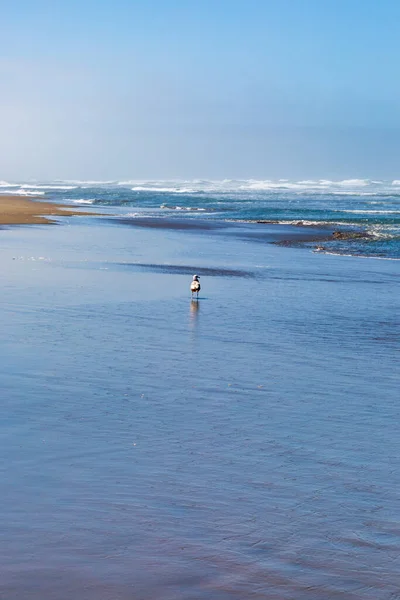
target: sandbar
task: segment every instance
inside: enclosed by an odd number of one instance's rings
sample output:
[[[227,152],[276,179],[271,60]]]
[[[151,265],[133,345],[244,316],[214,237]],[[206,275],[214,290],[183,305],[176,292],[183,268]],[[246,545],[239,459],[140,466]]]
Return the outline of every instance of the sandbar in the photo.
[[[54,216],[94,215],[93,213],[78,211],[65,206],[30,198],[22,198],[18,196],[8,195],[0,195],[0,225],[14,225],[37,224],[54,224],[54,221],[47,217]]]

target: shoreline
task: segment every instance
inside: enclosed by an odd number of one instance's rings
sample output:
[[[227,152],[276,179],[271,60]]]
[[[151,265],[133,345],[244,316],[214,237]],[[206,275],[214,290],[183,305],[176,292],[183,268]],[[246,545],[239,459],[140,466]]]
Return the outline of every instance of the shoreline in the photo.
[[[47,217],[56,216],[86,216],[96,214],[91,212],[84,212],[72,209],[65,205],[48,202],[31,198],[22,198],[11,194],[9,195],[0,195],[0,225],[19,225],[42,224],[55,224],[55,221]]]
[[[0,195],[0,226],[56,224],[56,220],[50,217],[89,216],[103,216],[114,222],[132,227],[177,230],[196,233],[217,232],[230,235],[236,234],[240,237],[285,247],[307,248],[319,253],[332,253],[340,256],[342,252],[333,252],[329,245],[333,241],[345,241],[349,242],[359,239],[367,239],[371,237],[363,228],[338,227],[337,223],[330,225],[325,222],[320,224],[301,221],[296,221],[292,223],[273,220],[237,221],[158,217],[144,217],[128,218],[123,215],[117,216],[72,208],[68,205],[47,201],[37,197],[26,198],[10,194]],[[328,244],[327,248],[324,243]]]

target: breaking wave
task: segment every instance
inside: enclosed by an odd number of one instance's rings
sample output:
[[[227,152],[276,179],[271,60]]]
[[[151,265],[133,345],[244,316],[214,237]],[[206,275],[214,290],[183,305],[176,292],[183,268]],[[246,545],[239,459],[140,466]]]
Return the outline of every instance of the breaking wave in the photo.
[[[131,188],[131,191],[142,192],[154,192],[161,193],[182,194],[189,194],[197,192],[195,189],[191,188],[166,187],[137,186]]]
[[[301,179],[297,180],[283,179],[229,179],[213,180],[197,179],[189,180],[185,179],[169,180],[127,180],[123,181],[101,180],[74,180],[30,181],[14,182],[0,181],[0,188],[41,189],[52,191],[63,190],[67,191],[79,188],[85,189],[89,187],[107,190],[122,188],[128,188],[134,192],[158,193],[163,194],[219,194],[224,195],[234,193],[294,193],[301,194],[364,195],[380,195],[384,194],[400,196],[400,178],[390,181],[354,178],[340,180],[322,179]]]
[[[20,187],[19,184],[7,183],[9,182],[4,181],[0,181],[0,188],[9,188]]]
[[[400,195],[400,180],[386,181],[381,180],[359,179],[330,180],[326,179],[313,180],[309,179],[297,180],[281,179],[277,180],[237,179],[225,179],[221,180],[134,180],[119,181],[117,185],[121,187],[128,187],[135,192],[140,192],[174,194],[221,194],[255,192],[281,193],[283,192],[303,194],[361,195],[380,195],[384,194],[395,195]]]
[[[161,204],[160,207],[162,209],[182,211],[197,212],[203,212],[207,210],[207,209],[202,207],[186,206],[177,206]]]
[[[84,199],[80,198],[82,199],[74,199],[73,198],[72,203],[77,204],[83,204],[92,205],[95,201],[95,199]]]
[[[33,196],[31,197],[44,196],[46,192],[40,191],[32,191],[24,189],[12,189],[12,191],[7,189],[1,189],[0,192],[1,195],[6,195],[8,194],[22,196]]]
[[[53,190],[69,190],[76,189],[77,186],[59,185],[52,185],[48,184],[44,185],[40,184],[41,185],[33,184],[22,184],[20,189],[32,189],[36,190],[37,189],[42,190],[40,189]]]

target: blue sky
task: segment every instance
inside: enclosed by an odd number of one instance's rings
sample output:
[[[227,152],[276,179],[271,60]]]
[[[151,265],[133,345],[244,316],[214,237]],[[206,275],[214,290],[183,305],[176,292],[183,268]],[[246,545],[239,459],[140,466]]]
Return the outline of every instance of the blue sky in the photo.
[[[145,178],[301,178],[400,177],[400,81],[398,76],[400,4],[394,0],[233,0],[172,0],[56,1],[24,0],[0,4],[2,48],[0,59],[0,179],[42,178],[124,179]]]

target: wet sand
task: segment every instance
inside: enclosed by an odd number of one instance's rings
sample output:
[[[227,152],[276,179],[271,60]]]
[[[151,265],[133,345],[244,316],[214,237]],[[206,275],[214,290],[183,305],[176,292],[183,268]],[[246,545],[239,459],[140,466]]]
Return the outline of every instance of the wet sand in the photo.
[[[398,330],[399,275],[397,262],[318,255],[304,250],[278,247],[252,234],[254,227],[184,231],[81,218],[77,226],[6,229],[0,232],[1,253],[0,346],[2,409],[0,474],[4,485],[1,505],[0,596],[10,600],[237,600],[252,598],[267,600],[390,600],[398,595],[400,542],[397,491],[400,485]],[[194,271],[202,275],[200,301],[190,301],[189,286]],[[262,235],[274,235],[268,224]]]
[[[280,243],[289,245],[293,243],[331,240],[336,228],[327,226],[299,226],[298,224],[290,225],[271,222],[249,222],[209,220],[197,218],[174,219],[151,217],[137,217],[133,218],[114,217],[110,220],[130,227],[151,229],[174,230],[190,233],[197,232],[211,232],[238,237],[255,241]]]
[[[66,216],[94,214],[76,210],[70,208],[65,206],[52,203],[9,195],[0,195],[0,225],[17,225],[40,224],[49,224],[55,222],[47,217],[51,216]]]

